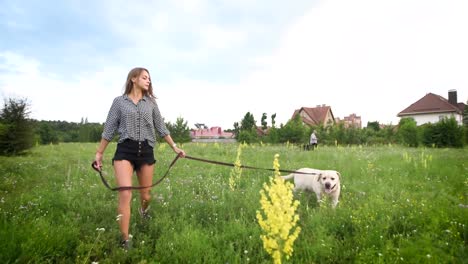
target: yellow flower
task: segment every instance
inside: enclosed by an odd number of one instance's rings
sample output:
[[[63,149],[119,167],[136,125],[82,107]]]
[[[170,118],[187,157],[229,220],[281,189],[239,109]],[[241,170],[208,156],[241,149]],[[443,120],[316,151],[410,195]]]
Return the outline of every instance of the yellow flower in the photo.
[[[243,146],[241,143],[238,147],[236,160],[234,164],[235,165],[233,169],[232,169],[230,173],[229,184],[231,190],[235,190],[238,187],[239,183],[242,173],[241,163],[240,158],[242,152],[242,148]]]
[[[287,260],[292,255],[294,242],[297,238],[301,230],[297,225],[299,217],[295,212],[299,205],[299,201],[293,199],[293,187],[291,183],[285,182],[280,173],[279,155],[276,154],[273,162],[274,172],[274,177],[270,177],[270,185],[264,183],[263,188],[260,192],[261,200],[260,198],[261,211],[257,211],[256,217],[260,226],[264,233],[261,237],[265,251],[270,254],[273,259],[274,263],[281,263],[285,256]]]

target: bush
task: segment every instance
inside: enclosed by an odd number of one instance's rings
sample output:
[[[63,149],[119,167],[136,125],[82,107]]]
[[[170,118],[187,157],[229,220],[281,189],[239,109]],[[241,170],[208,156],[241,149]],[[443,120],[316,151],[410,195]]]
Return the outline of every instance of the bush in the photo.
[[[298,114],[295,118],[288,121],[285,126],[281,127],[279,131],[279,136],[280,142],[301,143],[306,143],[306,145],[309,141],[309,137],[308,133],[310,129],[310,128],[303,123]]]
[[[435,128],[433,124],[429,123],[425,124],[420,127],[422,130],[422,143],[424,146],[431,147],[434,145],[435,145],[436,138],[435,137]]]
[[[412,118],[402,118],[399,123],[399,127],[397,133],[399,143],[412,147],[416,147],[419,145],[418,134],[418,130],[416,121]]]
[[[435,126],[435,132],[438,137],[436,139],[438,140],[434,143],[439,147],[463,147],[463,130],[461,126],[460,127],[454,117],[449,118],[445,118],[439,122]]]
[[[445,118],[437,123],[435,124],[426,124],[421,126],[422,134],[422,142],[425,146],[448,147],[463,147],[464,143],[464,128],[458,124],[454,117],[449,118]]]
[[[274,144],[279,143],[279,130],[277,128],[273,127],[271,128],[270,128],[267,135],[265,136],[266,142]]]
[[[241,130],[239,133],[237,140],[238,142],[243,143],[245,143],[244,142],[249,144],[258,142],[258,136],[256,133],[256,131],[248,130]]]

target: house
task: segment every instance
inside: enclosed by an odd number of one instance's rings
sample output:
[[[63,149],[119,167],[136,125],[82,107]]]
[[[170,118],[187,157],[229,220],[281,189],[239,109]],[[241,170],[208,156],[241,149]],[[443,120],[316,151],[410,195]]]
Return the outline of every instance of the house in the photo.
[[[362,126],[361,116],[357,116],[354,112],[352,115],[346,116],[342,119],[338,118],[336,118],[336,123],[343,123],[345,128],[351,128],[349,127],[357,128],[361,128]]]
[[[234,133],[222,131],[221,127],[214,127],[208,128],[203,124],[197,124],[197,129],[193,129],[190,131],[190,135],[192,139],[192,141],[197,142],[213,142],[230,141],[234,140]]]
[[[332,111],[330,106],[328,106],[324,105],[318,105],[313,108],[303,107],[299,109],[295,110],[294,115],[293,113],[292,119],[299,115],[304,123],[311,126],[315,126],[319,125],[330,126],[335,124],[335,119]]]
[[[463,112],[466,105],[462,103],[457,102],[457,90],[449,90],[448,95],[448,100],[438,95],[431,93],[426,94],[426,95],[400,112],[397,116],[401,118],[405,118],[412,117],[416,121],[417,125],[421,125],[427,123],[436,123],[445,118],[454,116],[458,124],[463,125]]]
[[[258,136],[262,137],[268,135],[271,128],[272,127],[266,127],[268,128],[264,129],[260,126],[257,126],[256,128],[256,132]]]

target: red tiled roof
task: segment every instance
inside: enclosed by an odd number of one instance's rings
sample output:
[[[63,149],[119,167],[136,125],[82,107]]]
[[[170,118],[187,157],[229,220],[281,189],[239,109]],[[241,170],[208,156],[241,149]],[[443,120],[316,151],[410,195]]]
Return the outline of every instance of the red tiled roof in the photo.
[[[303,111],[308,117],[309,118],[303,118],[303,122],[304,122],[310,125],[317,125],[322,124],[326,121],[327,113],[330,111],[331,114],[334,119],[333,114],[330,106],[321,106],[313,108],[303,107],[295,111],[292,117],[293,118],[298,114]]]
[[[458,107],[453,105],[446,99],[441,96],[431,93],[429,93],[399,113],[397,116],[402,116],[414,114],[436,113],[447,112],[455,112],[459,114],[463,114],[464,104],[462,103],[458,103]],[[460,107],[461,104],[463,107]]]

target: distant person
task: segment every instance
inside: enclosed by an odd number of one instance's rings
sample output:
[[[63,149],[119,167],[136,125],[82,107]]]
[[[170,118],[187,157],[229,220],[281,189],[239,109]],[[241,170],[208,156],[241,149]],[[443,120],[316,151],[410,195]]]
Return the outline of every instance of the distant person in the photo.
[[[310,137],[310,141],[309,144],[311,149],[314,150],[314,148],[316,148],[318,144],[318,139],[316,135],[316,131],[314,130],[311,135]]]
[[[152,184],[155,160],[153,149],[155,145],[156,132],[172,147],[173,151],[184,158],[186,153],[176,145],[171,137],[162,117],[155,99],[149,71],[144,68],[134,68],[128,74],[126,81],[124,94],[115,98],[108,113],[102,135],[101,141],[95,155],[96,168],[101,170],[104,151],[117,132],[119,139],[117,148],[112,161],[115,175],[118,186],[131,186],[133,173],[135,170],[140,186],[148,186]],[[118,214],[121,237],[120,246],[125,249],[129,249],[129,232],[132,190],[120,190],[118,197]],[[149,218],[150,188],[140,189],[140,205],[139,212],[142,218]]]

